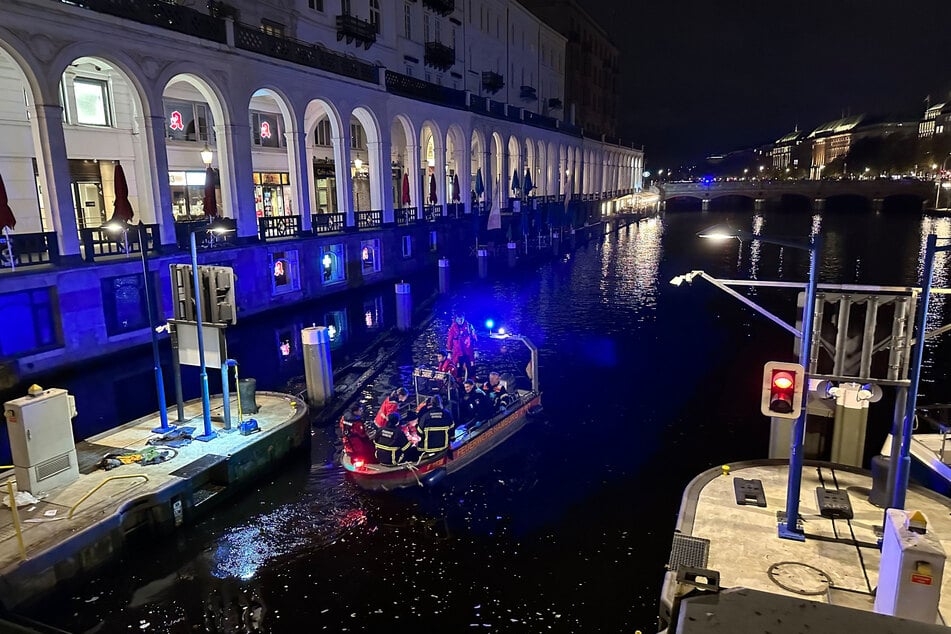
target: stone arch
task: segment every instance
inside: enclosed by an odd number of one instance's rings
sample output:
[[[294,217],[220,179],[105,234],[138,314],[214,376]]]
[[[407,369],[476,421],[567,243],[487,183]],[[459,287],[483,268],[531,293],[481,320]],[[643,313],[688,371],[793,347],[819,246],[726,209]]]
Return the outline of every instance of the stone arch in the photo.
[[[560,191],[560,174],[558,149],[554,142],[549,142],[547,154],[547,195],[558,195]]]
[[[510,135],[507,144],[506,152],[507,158],[507,164],[505,172],[506,190],[506,198],[520,198],[523,190],[521,181],[523,177],[522,170],[521,149],[521,145],[518,140],[514,135]],[[511,187],[515,183],[519,184],[517,188]]]
[[[443,136],[439,127],[433,120],[426,120],[420,130],[420,148],[421,190],[423,194],[424,205],[429,206],[439,205],[445,202],[445,188],[444,177],[445,169]]]
[[[492,197],[490,200],[494,203],[498,203],[500,207],[505,206],[505,193],[507,189],[505,182],[505,159],[502,136],[497,130],[491,134],[490,153],[491,188],[487,183],[487,187]]]
[[[524,144],[524,166],[520,170],[522,182],[523,193],[523,197],[528,197],[534,195],[538,190],[535,182],[536,178],[537,157],[535,149],[535,142],[530,138],[526,138]],[[530,177],[530,183],[526,183],[526,174]]]
[[[570,175],[568,171],[569,170],[567,149],[565,145],[561,144],[560,143],[558,153],[558,181],[559,185],[558,194],[563,195],[567,189],[567,179]]]
[[[486,180],[488,176],[485,157],[486,153],[484,136],[480,130],[474,129],[471,136],[470,143],[470,174],[472,181],[471,191],[475,196],[474,201],[481,204],[485,199],[485,192]],[[479,179],[481,180],[482,192],[477,191]]]
[[[536,162],[535,171],[533,175],[535,179],[536,189],[536,195],[548,195],[547,149],[543,140],[538,140],[536,150]]]
[[[409,117],[403,114],[398,114],[392,119],[390,136],[391,142],[391,158],[394,208],[414,208],[418,211],[421,207],[419,199],[419,189],[412,184],[419,182],[419,161],[417,157],[419,150],[416,131]],[[417,216],[410,212],[410,219]]]
[[[276,89],[264,87],[253,91],[247,100],[252,140],[251,165],[253,176],[255,214],[256,218],[300,214],[304,212],[300,191],[307,184],[300,182],[299,152],[296,138],[298,125],[296,117],[285,96]],[[284,149],[283,153],[256,151],[256,148]],[[243,184],[238,183],[239,192]]]
[[[351,147],[351,177],[353,196],[353,208],[357,211],[382,211],[384,206],[383,201],[383,161],[381,153],[381,136],[379,123],[373,112],[367,106],[360,106],[353,109],[350,119],[350,126],[355,130],[361,130],[363,138],[357,140],[358,148]]]
[[[304,130],[306,134],[306,163],[312,176],[307,184],[310,191],[311,211],[317,215],[317,224],[313,230],[320,232],[324,226],[336,226],[339,221],[321,217],[330,214],[345,214],[347,225],[353,225],[352,208],[349,204],[349,173],[350,157],[348,136],[345,132],[340,113],[334,104],[325,99],[315,98],[307,103],[304,114]]]
[[[446,167],[446,182],[447,202],[454,203],[459,203],[463,202],[467,185],[466,172],[464,168],[465,152],[465,136],[459,124],[452,123],[447,130],[445,155]],[[457,200],[453,195],[453,178],[459,179],[459,196]],[[459,178],[460,173],[464,176]]]

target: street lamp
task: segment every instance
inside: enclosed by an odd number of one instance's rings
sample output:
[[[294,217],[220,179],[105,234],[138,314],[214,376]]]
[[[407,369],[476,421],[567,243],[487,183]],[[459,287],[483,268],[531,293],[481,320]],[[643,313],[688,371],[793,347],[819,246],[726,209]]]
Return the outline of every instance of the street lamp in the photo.
[[[212,163],[213,159],[213,153],[206,142],[203,148],[200,152],[201,159],[203,163],[206,167],[210,167]]]
[[[140,254],[143,271],[144,289],[146,300],[146,306],[152,346],[155,379],[158,397],[160,421],[160,426],[151,430],[153,433],[164,434],[175,428],[175,426],[169,426],[163,375],[160,358],[157,329],[153,312],[151,286],[149,282],[150,274],[147,250],[144,238],[146,228],[141,220],[135,225],[131,225],[119,218],[114,218],[103,227],[112,232],[123,232],[127,239],[129,230],[134,230],[137,234]]]
[[[898,457],[893,470],[894,474],[893,493],[891,508],[904,509],[910,473],[910,454],[912,427],[915,416],[919,382],[926,336],[926,325],[930,298],[935,255],[940,252],[951,251],[951,244],[939,246],[937,244],[938,237],[931,233],[927,238],[921,296],[917,322],[917,335],[912,353],[909,381],[910,385],[905,407]],[[895,446],[898,440],[893,436],[891,456],[895,456]],[[950,238],[940,238],[945,241]]]
[[[768,243],[808,251],[810,255],[810,265],[803,317],[799,363],[805,368],[805,385],[808,385],[814,316],[814,311],[818,273],[818,261],[822,246],[821,234],[815,234],[808,242],[800,240],[773,239],[726,227],[718,226],[699,233],[699,237],[721,240],[735,238],[739,240],[748,239],[756,239]],[[798,526],[800,493],[803,463],[803,445],[807,413],[806,409],[808,390],[803,390],[801,411],[792,428],[790,447],[789,472],[787,482],[786,507],[786,521],[778,525],[778,534],[780,538],[805,541],[804,532]]]

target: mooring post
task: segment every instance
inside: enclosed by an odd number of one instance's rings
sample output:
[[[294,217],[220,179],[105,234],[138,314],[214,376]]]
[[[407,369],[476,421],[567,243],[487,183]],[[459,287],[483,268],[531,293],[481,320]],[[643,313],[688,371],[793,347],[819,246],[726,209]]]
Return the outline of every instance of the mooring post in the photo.
[[[322,407],[333,397],[333,377],[330,352],[330,340],[328,328],[324,326],[305,327],[301,332],[308,402],[312,407]]]

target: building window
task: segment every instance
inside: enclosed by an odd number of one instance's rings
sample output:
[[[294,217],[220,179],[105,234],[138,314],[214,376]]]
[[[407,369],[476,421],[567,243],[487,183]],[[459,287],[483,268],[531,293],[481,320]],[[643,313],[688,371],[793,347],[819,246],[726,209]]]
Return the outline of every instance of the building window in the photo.
[[[410,77],[412,77],[414,72],[413,69],[412,65],[408,64],[406,64],[406,69],[405,67],[406,72],[405,74]]]
[[[113,277],[101,280],[101,288],[105,321],[108,335],[112,336],[148,327],[149,323],[148,319],[144,280],[143,274]]]
[[[361,263],[363,274],[378,272],[381,270],[381,257],[380,242],[377,238],[372,240],[365,240],[361,242]]]
[[[351,131],[351,149],[356,149],[358,150],[366,148],[364,137],[363,129],[361,125],[357,123],[353,123],[350,127]]]
[[[289,173],[283,172],[254,172],[253,177],[256,213],[257,217],[290,215],[293,213],[291,195],[289,184]]]
[[[206,171],[192,171],[188,172],[176,171],[169,171],[169,182],[172,196],[173,212],[176,221],[198,220],[204,217],[203,206]]]
[[[412,235],[405,235],[401,237],[402,250],[402,254],[403,258],[408,258],[412,257]]]
[[[319,146],[326,146],[328,147],[332,145],[332,139],[331,128],[329,119],[324,119],[318,123],[315,130],[315,144]]]
[[[369,12],[370,22],[374,27],[377,34],[381,33],[381,22],[380,15],[381,17],[379,0],[369,0]]]
[[[441,23],[439,19],[434,19],[435,29],[435,37],[434,41],[440,43],[441,43]]]
[[[75,101],[75,107],[76,123],[84,125],[91,125],[107,127],[111,125],[109,109],[108,85],[106,81],[76,77],[73,81],[73,89]]]
[[[318,11],[323,11],[324,9],[323,4],[323,0],[308,0],[308,5],[310,9]]]
[[[57,316],[58,308],[53,287],[0,294],[0,321],[4,326],[0,331],[0,357],[11,357],[60,346],[59,326]]]
[[[424,15],[424,24],[423,22],[424,32],[423,34],[424,38],[424,42],[431,42],[430,36],[431,24],[431,20],[429,15]]]
[[[342,14],[347,15],[352,15],[351,8],[351,0],[341,0],[341,8]]]
[[[404,37],[407,39],[412,39],[412,13],[410,4],[404,4]]]
[[[280,115],[276,114],[251,111],[251,118],[252,138],[253,144],[262,147],[278,148],[286,146],[282,127],[282,119]]]
[[[322,275],[322,284],[335,284],[346,280],[346,271],[345,250],[343,244],[335,244],[333,245],[326,245],[322,247],[320,258],[320,268]]]
[[[430,231],[429,238],[429,243],[430,251],[435,252],[438,250],[438,235],[437,231]]]
[[[165,100],[164,105],[166,138],[171,140],[214,143],[211,133],[212,123],[209,110],[204,103],[185,102],[181,101]]]
[[[266,34],[274,37],[285,38],[285,25],[265,19],[262,19],[261,24],[261,31]]]
[[[298,250],[277,251],[271,254],[271,263],[270,263],[272,287],[272,294],[277,295],[299,290],[300,286],[298,259]]]

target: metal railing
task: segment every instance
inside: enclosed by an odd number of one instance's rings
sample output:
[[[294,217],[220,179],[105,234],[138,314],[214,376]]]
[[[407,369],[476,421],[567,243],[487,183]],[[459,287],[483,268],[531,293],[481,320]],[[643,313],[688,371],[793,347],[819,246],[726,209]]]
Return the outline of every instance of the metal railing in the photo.
[[[314,234],[324,234],[344,231],[346,220],[346,213],[320,213],[318,214],[312,214],[312,230]]]
[[[463,217],[464,213],[464,203],[448,203],[447,206],[447,216],[454,218],[459,218]]]
[[[75,511],[80,505],[102,487],[109,482],[117,479],[144,478],[145,482],[149,481],[149,477],[144,474],[122,474],[108,477],[80,498],[70,509],[68,515],[68,519],[72,519]]]
[[[418,100],[456,108],[466,109],[466,92],[453,89],[428,82],[395,72],[387,70],[385,74],[386,88],[388,92]]]
[[[196,231],[196,249],[205,250],[233,246],[236,240],[236,231],[217,235],[207,231],[209,224],[208,220],[198,220],[200,221],[175,222],[176,244],[180,250],[190,250],[190,234]]]
[[[347,44],[351,44],[355,40],[367,50],[376,42],[377,36],[377,29],[375,25],[368,21],[352,15],[345,13],[336,16],[337,42],[346,37]]]
[[[375,84],[379,84],[379,74],[376,66],[306,43],[285,37],[279,37],[266,34],[258,29],[242,24],[235,24],[234,31],[236,48],[262,54]]]
[[[406,226],[416,221],[418,212],[416,207],[405,207],[394,209],[394,217],[395,221],[398,226]]]
[[[9,244],[5,243],[5,237],[0,233],[0,269],[8,267],[11,260],[16,267],[59,263],[59,249],[56,235],[53,231],[44,233],[10,233],[9,238]]]
[[[438,204],[434,205],[424,205],[424,220],[428,222],[435,222],[438,218],[442,216],[442,206]]]
[[[55,0],[60,3],[71,5],[153,26],[164,28],[185,34],[222,43],[226,42],[225,22],[221,19],[204,14],[194,9],[160,0]]]
[[[131,255],[140,253],[140,246],[136,233],[112,232],[102,227],[80,229],[80,238],[83,251],[83,259],[87,262],[94,262],[97,256]],[[146,233],[144,239],[148,251],[154,251],[159,243],[158,236],[158,224],[145,225]]]
[[[265,216],[258,218],[259,237],[261,241],[266,241],[269,239],[275,239],[295,237],[300,234],[301,226],[299,215],[286,215],[282,216]]]
[[[382,210],[372,210],[370,211],[361,211],[355,212],[355,218],[358,229],[367,229],[380,227],[382,223]]]
[[[423,5],[444,17],[450,15],[455,9],[455,0],[423,0]]]

